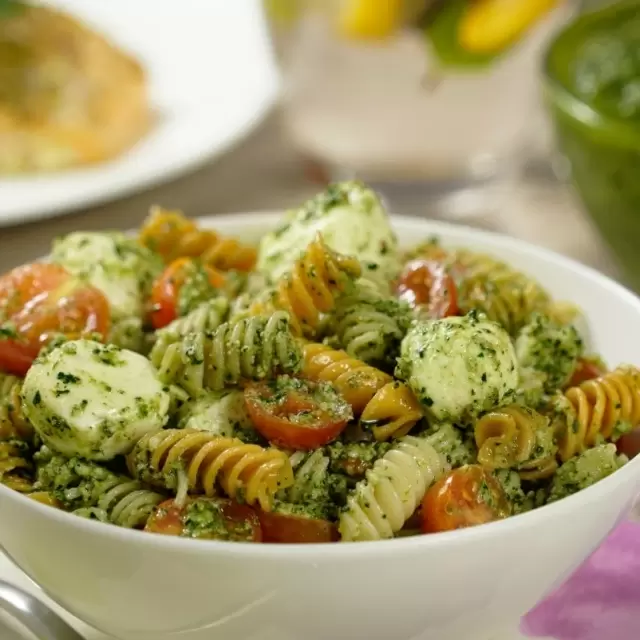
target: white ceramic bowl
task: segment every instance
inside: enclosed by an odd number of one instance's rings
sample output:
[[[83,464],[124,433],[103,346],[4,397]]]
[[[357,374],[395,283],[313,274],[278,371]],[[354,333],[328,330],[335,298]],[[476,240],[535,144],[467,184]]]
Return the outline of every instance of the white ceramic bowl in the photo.
[[[454,532],[371,543],[297,546],[255,545],[197,541],[145,534],[85,520],[36,503],[0,486],[0,542],[11,558],[57,602],[88,623],[123,640],[347,640],[405,640],[418,638],[444,640],[487,640],[503,630],[516,629],[519,618],[581,563],[629,510],[640,489],[640,457],[588,490],[546,507],[496,523]],[[640,300],[616,283],[583,266],[549,252],[509,238],[466,228],[408,218],[395,218],[395,227],[403,244],[409,244],[436,233],[448,244],[463,245],[491,253],[537,277],[555,296],[577,302],[589,317],[592,347],[604,355],[608,363],[640,363]],[[219,217],[209,221],[217,230],[255,241],[278,220],[274,213]]]

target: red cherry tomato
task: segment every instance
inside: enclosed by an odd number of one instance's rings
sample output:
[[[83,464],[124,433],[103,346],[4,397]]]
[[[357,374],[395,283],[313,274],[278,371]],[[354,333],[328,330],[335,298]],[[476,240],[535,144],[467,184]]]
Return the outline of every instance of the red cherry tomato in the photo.
[[[457,291],[454,280],[442,264],[432,260],[416,259],[406,264],[396,286],[398,297],[413,306],[426,306],[428,314],[434,318],[442,318],[458,314]]]
[[[259,519],[254,510],[245,505],[241,505],[230,500],[223,499],[198,497],[199,498],[188,498],[183,505],[177,505],[174,499],[167,500],[159,505],[146,523],[145,531],[169,535],[202,539],[210,539],[246,542],[262,542],[262,532]]]
[[[106,338],[110,325],[110,313],[108,301],[100,291],[76,278],[60,265],[44,263],[34,263],[14,269],[0,278],[0,369],[18,375],[24,375],[42,347],[56,334],[75,339],[96,333]]]
[[[605,372],[604,368],[599,364],[581,357],[577,363],[576,367],[567,386],[570,387],[577,386],[584,382],[598,377],[604,374]]]
[[[430,533],[448,531],[490,522],[507,517],[512,510],[501,486],[493,476],[479,465],[466,465],[450,472],[428,490],[422,502],[422,533]]]
[[[351,408],[342,397],[328,384],[281,376],[272,382],[251,383],[244,391],[246,407],[257,431],[270,441],[285,448],[306,450],[320,447],[334,440],[344,429],[352,416]]]
[[[264,542],[279,543],[322,543],[335,542],[340,538],[336,526],[332,523],[325,520],[308,518],[303,516],[273,512],[258,511],[258,513],[262,528]]]
[[[173,261],[153,283],[151,294],[152,309],[150,315],[152,326],[156,329],[166,326],[179,316],[179,298],[182,287],[190,280],[196,278],[201,278],[203,282],[198,282],[198,286],[204,287],[209,286],[215,289],[221,288],[224,283],[224,276],[219,272],[211,267],[201,264],[195,258],[183,257]]]
[[[640,453],[640,428],[635,428],[633,431],[620,437],[616,444],[619,452],[626,455],[627,457],[632,458]]]

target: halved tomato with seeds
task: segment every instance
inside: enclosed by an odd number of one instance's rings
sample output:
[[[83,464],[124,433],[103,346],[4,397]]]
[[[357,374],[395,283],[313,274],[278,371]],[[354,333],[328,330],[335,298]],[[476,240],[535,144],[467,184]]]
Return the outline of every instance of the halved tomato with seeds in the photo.
[[[247,505],[241,505],[231,500],[219,498],[189,497],[181,505],[174,499],[167,500],[156,507],[146,524],[145,531],[175,536],[243,542],[262,542],[262,529],[256,512]]]
[[[457,289],[454,280],[443,264],[436,261],[425,259],[415,259],[406,264],[396,286],[396,291],[399,298],[406,301],[413,307],[422,306],[426,307],[428,314],[434,318],[442,318],[458,314]]]
[[[353,416],[351,408],[341,395],[328,383],[320,383],[280,375],[275,381],[254,383],[247,386],[244,391],[246,407],[257,431],[268,440],[285,448],[306,450],[323,446],[336,439]]]
[[[62,336],[73,339],[99,334],[105,339],[110,327],[110,315],[109,304],[102,292],[71,274],[61,265],[43,263],[33,263],[15,269],[0,277],[0,369],[18,375],[24,375],[42,347],[55,336]]]

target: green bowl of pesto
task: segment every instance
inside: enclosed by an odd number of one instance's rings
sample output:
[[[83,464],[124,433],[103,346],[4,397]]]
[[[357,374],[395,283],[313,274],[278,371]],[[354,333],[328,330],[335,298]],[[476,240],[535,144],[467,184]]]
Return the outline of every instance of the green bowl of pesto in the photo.
[[[625,0],[596,11],[581,15],[561,31],[549,47],[544,64],[544,94],[555,128],[559,149],[570,163],[572,180],[594,224],[615,255],[625,274],[627,283],[636,290],[640,290],[640,0]]]

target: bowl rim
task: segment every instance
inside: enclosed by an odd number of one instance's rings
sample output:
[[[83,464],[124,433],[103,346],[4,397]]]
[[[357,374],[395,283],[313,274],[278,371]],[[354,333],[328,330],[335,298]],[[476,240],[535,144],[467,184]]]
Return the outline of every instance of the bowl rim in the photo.
[[[556,518],[556,514],[564,512],[566,517],[613,490],[614,484],[627,481],[636,475],[636,494],[640,494],[640,455],[611,475],[588,488],[548,505],[498,521],[474,527],[447,532],[357,543],[269,544],[242,544],[235,542],[212,540],[194,540],[135,530],[83,518],[43,504],[0,484],[0,499],[14,501],[46,518],[51,518],[61,526],[70,526],[89,535],[112,538],[133,546],[155,547],[166,552],[196,554],[219,551],[229,556],[267,560],[284,557],[300,561],[321,558],[346,560],[374,554],[378,557],[396,556],[400,553],[412,553],[421,549],[437,549],[444,545],[458,545],[499,535],[509,535],[538,521],[546,521]],[[448,236],[444,243],[455,246],[455,240],[471,244],[477,239],[498,249],[504,247],[552,264],[565,271],[571,271],[594,285],[608,290],[635,310],[640,320],[640,298],[621,284],[590,267],[543,247],[499,233],[456,224],[408,216],[390,215],[393,227],[413,227],[425,237],[443,235]],[[283,211],[256,211],[244,213],[231,213],[197,218],[203,226],[218,229],[237,229],[243,227],[273,228],[282,219]]]
[[[548,102],[559,109],[564,117],[579,125],[584,131],[590,134],[596,133],[623,148],[636,149],[640,146],[640,130],[628,121],[598,111],[574,93],[558,79],[553,68],[552,60],[557,49],[574,33],[587,28],[591,25],[596,25],[602,20],[621,11],[639,9],[640,4],[639,0],[619,0],[613,4],[579,14],[557,31],[548,45],[542,63],[542,81],[544,94]]]

